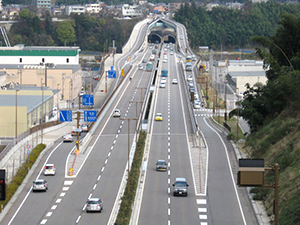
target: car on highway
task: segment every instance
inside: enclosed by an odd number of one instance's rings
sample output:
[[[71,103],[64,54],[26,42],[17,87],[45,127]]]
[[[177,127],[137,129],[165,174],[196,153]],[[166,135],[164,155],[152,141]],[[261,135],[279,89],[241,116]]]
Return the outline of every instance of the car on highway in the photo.
[[[173,55],[175,53],[172,51],[170,51],[170,55]]]
[[[73,129],[71,132],[72,137],[73,136],[77,136],[78,133],[80,137],[80,134],[81,136],[82,130],[81,128],[75,128],[77,129]]]
[[[158,121],[162,121],[163,120],[162,113],[156,113],[155,120]]]
[[[53,164],[46,164],[44,167],[43,173],[46,177],[48,175],[52,175],[54,176],[56,172],[55,165]]]
[[[141,64],[139,64],[138,67],[139,70],[143,70],[143,65]]]
[[[194,100],[193,107],[194,105],[194,109],[200,109],[201,108],[201,104],[200,101],[196,100]]]
[[[167,169],[167,164],[165,160],[159,159],[156,163],[156,171],[166,171]]]
[[[63,137],[63,142],[73,142],[74,141],[72,135],[70,134],[65,134]]]
[[[165,57],[163,60],[163,63],[167,63],[167,59]]]
[[[147,61],[148,60],[144,59],[143,58],[142,63],[146,63]]]
[[[94,76],[93,79],[95,80],[99,80],[100,76],[98,75],[96,76]]]
[[[32,190],[33,192],[38,191],[42,191],[46,192],[48,188],[48,184],[46,180],[44,179],[38,179],[34,181],[33,182]]]
[[[183,40],[183,35],[180,35],[180,39]]]
[[[87,124],[82,124],[81,126],[82,132],[88,132],[89,130],[89,125]]]
[[[100,212],[100,214],[103,209],[103,201],[99,198],[89,198],[87,201],[86,212]]]
[[[166,78],[164,77],[161,78],[161,83],[166,83]]]
[[[177,79],[173,79],[172,82],[172,84],[178,84],[178,80]]]
[[[189,88],[190,92],[194,92],[195,94],[195,88],[192,86]]]
[[[192,81],[193,79],[192,75],[189,75],[187,79],[188,81]]]
[[[180,195],[184,196],[188,196],[188,188],[189,184],[187,182],[185,178],[176,178],[175,181],[172,186],[174,187],[173,190],[173,195],[175,196]]]
[[[121,114],[119,109],[115,109],[113,113],[113,117],[120,117],[121,115]]]
[[[194,85],[193,81],[189,81],[188,83],[189,87],[194,87]]]
[[[166,86],[166,82],[162,82],[161,80],[159,87],[161,88],[165,88]]]

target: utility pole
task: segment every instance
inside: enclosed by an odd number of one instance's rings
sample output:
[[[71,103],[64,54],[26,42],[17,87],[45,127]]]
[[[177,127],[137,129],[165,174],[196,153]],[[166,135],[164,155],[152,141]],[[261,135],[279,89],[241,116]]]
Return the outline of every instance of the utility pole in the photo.
[[[239,88],[237,87],[236,89],[238,90],[237,93],[237,142],[239,140]]]
[[[17,94],[19,90],[16,90],[16,104],[15,115],[16,113],[15,118],[15,134],[16,144],[17,142],[18,133],[17,130],[17,126],[18,120],[17,113],[18,109],[17,111],[18,106],[17,99]]]
[[[138,113],[138,103],[143,103],[143,101],[129,101],[129,103],[136,103],[136,118],[139,118]],[[138,120],[136,120],[136,143],[137,141],[138,128],[137,123],[138,125]],[[141,121],[140,122],[141,124]]]
[[[42,103],[41,108],[42,108],[41,123],[41,143],[43,143],[43,122],[44,110],[44,106],[43,108],[44,104],[44,91],[43,87],[44,83],[43,82],[43,78],[41,78],[41,82],[42,96]]]
[[[226,78],[224,82],[225,88],[225,106],[224,104],[225,108],[225,115],[224,113],[225,124],[227,121],[227,80]]]
[[[129,181],[130,166],[130,120],[137,120],[137,118],[120,118],[120,120],[127,120],[128,122],[128,162],[127,167],[128,179]]]

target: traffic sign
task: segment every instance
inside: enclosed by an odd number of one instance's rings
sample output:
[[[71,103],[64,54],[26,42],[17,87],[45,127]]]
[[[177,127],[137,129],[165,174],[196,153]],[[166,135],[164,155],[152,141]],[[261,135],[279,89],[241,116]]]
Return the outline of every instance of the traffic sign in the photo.
[[[59,113],[60,117],[60,122],[71,122],[72,120],[72,110],[60,110],[60,115]]]
[[[31,145],[29,144],[27,144],[26,147],[29,151],[31,149]]]
[[[116,78],[116,72],[113,68],[113,66],[111,66],[111,70],[108,71],[108,78]]]
[[[84,121],[89,122],[96,122],[97,118],[97,114],[96,110],[85,110],[84,113]]]
[[[94,105],[94,95],[90,95],[86,94],[82,96],[82,104],[86,106],[90,106]]]

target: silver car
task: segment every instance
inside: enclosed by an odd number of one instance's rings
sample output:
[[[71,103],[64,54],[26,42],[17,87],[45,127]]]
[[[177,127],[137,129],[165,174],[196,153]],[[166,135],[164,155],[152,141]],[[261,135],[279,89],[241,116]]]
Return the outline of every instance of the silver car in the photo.
[[[33,182],[33,186],[32,188],[33,192],[38,191],[42,191],[46,192],[48,188],[48,184],[46,180],[42,179],[38,179],[34,181]]]
[[[100,212],[100,214],[103,209],[103,203],[101,199],[99,198],[89,198],[87,202],[86,211],[87,212],[95,211],[98,212]]]
[[[167,164],[165,160],[158,160],[156,164],[156,170],[159,171],[166,171],[167,169]]]

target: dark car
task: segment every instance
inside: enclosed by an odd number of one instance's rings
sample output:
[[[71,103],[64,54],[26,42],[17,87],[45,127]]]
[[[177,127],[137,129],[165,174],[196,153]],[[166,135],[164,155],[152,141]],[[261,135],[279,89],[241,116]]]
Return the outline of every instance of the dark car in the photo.
[[[187,196],[188,194],[188,186],[189,186],[185,178],[176,178],[174,183],[173,185],[174,189],[173,190],[173,195],[175,196],[179,196],[177,195],[182,196],[180,195],[184,196]]]
[[[159,171],[166,171],[167,169],[167,164],[165,160],[158,160],[156,164],[156,170]]]

